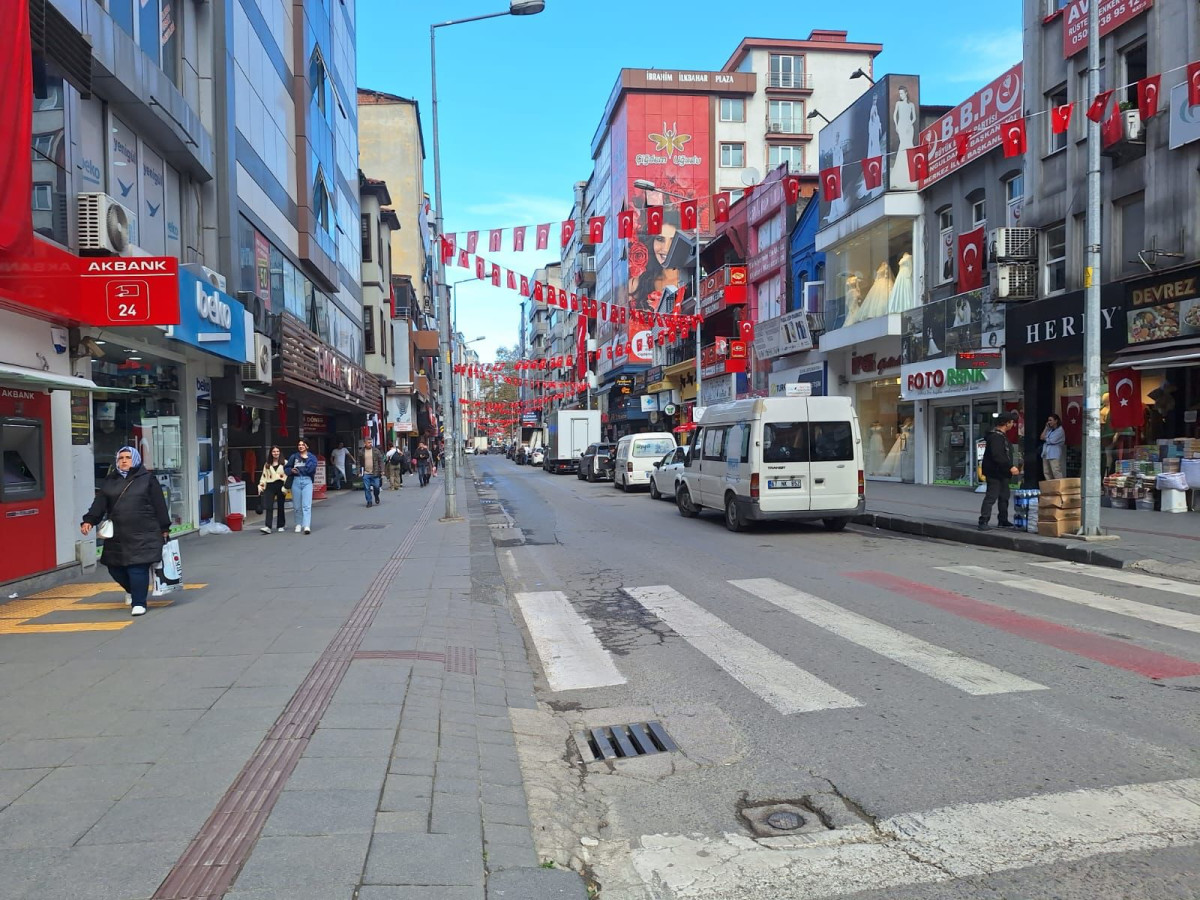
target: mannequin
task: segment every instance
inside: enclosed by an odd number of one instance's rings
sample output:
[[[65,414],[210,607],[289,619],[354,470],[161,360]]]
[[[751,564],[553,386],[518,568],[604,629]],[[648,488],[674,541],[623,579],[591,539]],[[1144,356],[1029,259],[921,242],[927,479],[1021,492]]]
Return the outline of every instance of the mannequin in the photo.
[[[864,299],[859,321],[863,321],[887,314],[889,310],[889,298],[893,291],[893,281],[889,263],[885,260],[878,266],[875,279],[868,293]]]
[[[895,476],[904,452],[908,445],[912,429],[912,419],[906,419],[898,431],[896,439],[888,453],[879,474],[887,476]]]
[[[877,421],[871,424],[867,448],[867,473],[872,474],[885,474],[881,471],[884,465],[884,449],[881,424]]]
[[[899,257],[895,281],[888,302],[888,313],[901,313],[915,306],[913,283],[912,256],[906,252]]]
[[[843,326],[848,326],[860,320],[863,301],[862,286],[862,278],[860,272],[847,276],[845,288],[846,314]]]

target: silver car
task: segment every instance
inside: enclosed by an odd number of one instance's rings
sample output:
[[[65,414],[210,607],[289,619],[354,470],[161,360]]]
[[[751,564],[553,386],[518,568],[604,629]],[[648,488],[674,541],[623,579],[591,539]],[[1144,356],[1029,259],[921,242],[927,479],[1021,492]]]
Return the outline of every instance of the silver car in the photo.
[[[687,452],[687,447],[677,447],[662,458],[654,463],[654,469],[650,476],[650,484],[649,489],[651,498],[656,500],[674,498],[680,471],[683,467]]]

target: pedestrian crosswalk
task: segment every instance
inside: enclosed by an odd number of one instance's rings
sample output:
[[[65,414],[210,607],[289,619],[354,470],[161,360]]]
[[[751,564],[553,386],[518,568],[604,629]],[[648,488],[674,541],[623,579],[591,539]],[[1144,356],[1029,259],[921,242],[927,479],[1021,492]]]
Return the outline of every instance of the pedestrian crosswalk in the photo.
[[[1070,607],[1055,608],[1056,621],[1012,610],[1012,598],[997,606],[992,588],[999,585],[1089,608],[1099,613],[1130,617],[1184,633],[1200,633],[1200,615],[1077,585],[1085,578],[1106,579],[1112,571],[1086,566],[1061,567],[1034,563],[1050,575],[1069,576],[1072,585],[979,566],[945,566],[932,569],[964,594],[910,581],[882,572],[845,573],[851,577],[892,592],[900,604],[907,596],[984,625],[1120,668],[1157,678],[1200,674],[1200,646],[1186,659],[1115,642],[1068,624]],[[810,671],[814,663],[773,650],[671,585],[623,586],[625,593],[762,702],[784,715],[853,709],[866,705],[866,688],[851,682],[863,671],[861,655],[841,657],[853,661],[829,673]],[[949,646],[942,646],[770,577],[728,580],[733,592],[722,593],[722,609],[763,601],[795,618],[781,629],[814,627],[838,640],[902,666],[914,674],[978,698],[1049,690],[1055,678],[1051,664],[1042,680],[1034,680],[1032,671],[1010,671]],[[628,680],[587,619],[573,607],[568,591],[547,591],[516,594],[551,691],[614,687]],[[1179,594],[1196,587],[1149,575],[1126,581],[1128,586]]]

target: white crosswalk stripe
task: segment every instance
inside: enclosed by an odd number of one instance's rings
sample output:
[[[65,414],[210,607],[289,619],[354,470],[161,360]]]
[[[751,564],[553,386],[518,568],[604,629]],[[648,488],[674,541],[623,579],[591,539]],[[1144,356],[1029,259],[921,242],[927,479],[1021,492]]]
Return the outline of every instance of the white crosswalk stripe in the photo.
[[[626,681],[586,620],[579,615],[561,591],[519,592],[515,594],[552,691],[560,691],[618,685]]]
[[[1102,579],[1122,584],[1178,594],[1194,599],[1200,598],[1200,585],[1175,580],[1133,571],[1094,566],[1066,561],[1032,563],[1039,567],[1079,575]]]
[[[678,634],[743,685],[783,714],[858,707],[861,703],[792,663],[738,631],[667,585],[623,589],[627,594],[661,619]]]
[[[1046,690],[1045,686],[925,641],[769,578],[733,580],[731,584],[840,637],[972,695],[987,695],[1036,690]]]
[[[1187,631],[1200,632],[1200,615],[1098,593],[1084,589],[977,566],[938,566],[940,570],[992,583],[1016,588],[1109,612]]]

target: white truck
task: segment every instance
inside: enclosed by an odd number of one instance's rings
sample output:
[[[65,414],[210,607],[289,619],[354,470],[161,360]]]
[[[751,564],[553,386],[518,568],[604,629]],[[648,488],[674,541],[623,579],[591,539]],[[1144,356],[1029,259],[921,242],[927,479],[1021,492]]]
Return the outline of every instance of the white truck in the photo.
[[[596,410],[572,410],[556,410],[549,414],[546,430],[547,443],[543,467],[545,471],[556,473],[577,473],[580,457],[589,445],[600,440],[601,429],[600,412]]]

